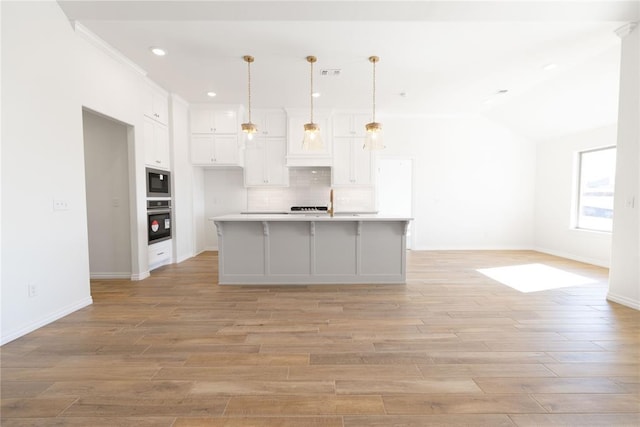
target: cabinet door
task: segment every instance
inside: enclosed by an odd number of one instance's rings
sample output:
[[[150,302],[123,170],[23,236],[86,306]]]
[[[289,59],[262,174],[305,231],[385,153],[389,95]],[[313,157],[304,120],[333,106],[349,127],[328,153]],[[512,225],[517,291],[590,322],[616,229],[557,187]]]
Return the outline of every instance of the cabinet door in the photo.
[[[261,186],[265,185],[266,178],[265,163],[265,146],[264,139],[258,141],[254,140],[250,144],[248,143],[245,149],[245,161],[244,172],[245,186],[249,187],[254,186]]]
[[[351,185],[353,180],[351,170],[353,145],[350,138],[336,138],[334,145],[334,158],[332,170],[332,179],[333,185]]]
[[[164,125],[168,125],[168,100],[167,96],[161,93],[154,92],[152,99],[153,106],[153,110],[155,115],[155,119]]]
[[[263,129],[259,129],[259,131],[265,130],[263,134],[269,137],[274,137],[285,138],[287,129],[286,128],[287,121],[286,120],[286,115],[284,112],[276,111],[269,111],[264,113],[263,125]]]
[[[191,133],[213,133],[214,129],[213,122],[213,118],[212,111],[203,109],[193,109],[190,111],[190,115]]]
[[[152,166],[159,166],[156,162],[156,150],[154,132],[154,123],[152,119],[145,117],[144,122],[143,128],[144,146],[145,160],[145,164]]]
[[[168,128],[164,125],[157,123],[154,127],[154,134],[156,154],[156,158],[159,165],[165,168],[170,169],[170,154],[169,135]]]
[[[214,154],[213,152],[214,136],[210,134],[211,135],[192,135],[191,140],[191,159],[193,164],[210,164],[214,163]]]
[[[145,117],[143,130],[144,136],[145,164],[152,166],[170,169],[170,152],[168,131],[167,127],[150,118]]]
[[[235,165],[239,164],[238,160],[239,156],[239,149],[237,136],[215,136],[214,145],[214,162],[218,164],[226,164]]]
[[[368,115],[363,113],[351,114],[346,114],[338,113],[333,116],[333,124],[334,136],[339,137],[347,137],[364,136],[366,132],[365,125],[371,121],[371,117]]]
[[[352,161],[352,174],[353,184],[360,185],[372,185],[373,183],[372,175],[373,169],[373,153],[369,150],[363,149],[364,142],[364,138],[358,138],[353,140],[352,145],[353,160]]]
[[[289,183],[289,171],[287,167],[285,158],[286,154],[286,140],[283,138],[271,138],[266,140],[265,154],[266,170],[266,180],[269,185],[278,186],[287,186]]]
[[[214,132],[218,134],[238,134],[240,127],[238,123],[237,117],[237,113],[231,110],[227,111],[217,110],[219,111],[213,111],[213,124]]]

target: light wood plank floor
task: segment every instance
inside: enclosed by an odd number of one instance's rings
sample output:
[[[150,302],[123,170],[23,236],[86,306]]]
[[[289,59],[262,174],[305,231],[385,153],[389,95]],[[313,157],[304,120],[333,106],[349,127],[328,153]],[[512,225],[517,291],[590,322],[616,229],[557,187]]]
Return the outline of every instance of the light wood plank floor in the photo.
[[[640,426],[640,312],[605,301],[608,270],[530,251],[455,251],[451,252],[409,252],[408,285],[249,287],[225,287],[216,285],[217,253],[209,252],[180,264],[161,268],[145,281],[94,281],[91,286],[95,304],[1,347],[2,398],[2,426],[323,426],[542,426],[565,425]],[[524,293],[488,278],[476,269],[538,263],[592,279],[593,283]]]

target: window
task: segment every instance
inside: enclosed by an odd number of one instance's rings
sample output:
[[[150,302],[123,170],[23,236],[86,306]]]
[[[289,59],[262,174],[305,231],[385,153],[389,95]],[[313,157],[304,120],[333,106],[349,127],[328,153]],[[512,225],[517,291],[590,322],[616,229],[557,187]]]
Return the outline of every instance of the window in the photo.
[[[612,228],[616,154],[616,147],[607,147],[605,148],[586,151],[578,153],[578,186],[577,197],[576,228],[589,230],[611,232]]]

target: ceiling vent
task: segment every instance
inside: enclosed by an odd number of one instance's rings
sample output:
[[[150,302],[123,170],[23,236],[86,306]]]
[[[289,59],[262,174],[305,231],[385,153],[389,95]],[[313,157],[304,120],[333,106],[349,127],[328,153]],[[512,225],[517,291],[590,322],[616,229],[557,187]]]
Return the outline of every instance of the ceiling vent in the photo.
[[[320,75],[324,77],[339,77],[341,74],[341,69],[321,69],[320,71]]]

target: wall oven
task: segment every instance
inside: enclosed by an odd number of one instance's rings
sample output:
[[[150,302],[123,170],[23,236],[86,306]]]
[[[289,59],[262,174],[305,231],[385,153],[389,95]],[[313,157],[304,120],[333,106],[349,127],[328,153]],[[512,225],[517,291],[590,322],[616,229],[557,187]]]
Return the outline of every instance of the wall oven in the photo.
[[[171,172],[150,168],[146,168],[146,179],[147,197],[171,197]]]
[[[166,240],[171,239],[172,235],[171,200],[147,200],[147,218],[148,240],[148,244],[151,244]]]

